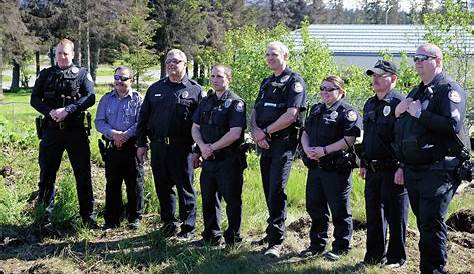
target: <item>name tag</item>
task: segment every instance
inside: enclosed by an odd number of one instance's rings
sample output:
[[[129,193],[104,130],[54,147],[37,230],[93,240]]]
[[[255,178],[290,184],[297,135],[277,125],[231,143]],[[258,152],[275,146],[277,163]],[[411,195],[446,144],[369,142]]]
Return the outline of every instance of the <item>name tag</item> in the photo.
[[[156,94],[153,96],[159,97],[162,95],[160,94]]]
[[[269,103],[268,102],[264,103],[264,106],[267,107],[277,107],[277,104],[273,103]]]

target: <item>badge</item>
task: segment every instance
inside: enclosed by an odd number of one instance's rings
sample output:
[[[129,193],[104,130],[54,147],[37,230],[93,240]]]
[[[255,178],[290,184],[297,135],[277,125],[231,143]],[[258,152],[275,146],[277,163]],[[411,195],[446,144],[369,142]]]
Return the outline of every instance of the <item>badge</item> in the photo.
[[[461,98],[460,94],[456,91],[455,90],[451,90],[448,95],[449,99],[453,102],[456,103],[456,104],[461,102]]]
[[[299,82],[295,82],[294,85],[294,91],[297,93],[299,93],[303,91],[303,85]]]
[[[77,74],[79,72],[79,68],[75,67],[72,67],[71,70],[72,73]]]
[[[181,98],[187,98],[189,94],[187,91],[183,91],[181,96],[183,97]]]
[[[287,81],[290,77],[289,75],[287,75],[283,76],[280,80],[280,83],[283,83]]]
[[[387,105],[387,107],[386,105],[383,109],[383,114],[385,117],[389,115],[391,111],[391,107]]]
[[[244,108],[244,104],[243,101],[239,101],[235,106],[235,110],[238,112],[243,112]]]
[[[89,80],[90,82],[94,82],[93,81],[92,77],[90,73],[87,73],[87,80]]]
[[[232,100],[230,99],[226,99],[224,105],[225,108],[229,108],[232,102]]]
[[[347,112],[347,117],[348,121],[353,122],[357,120],[357,115],[355,111],[351,110]]]
[[[330,117],[332,120],[336,120],[338,116],[338,112],[337,111],[333,111],[332,113],[331,111]]]

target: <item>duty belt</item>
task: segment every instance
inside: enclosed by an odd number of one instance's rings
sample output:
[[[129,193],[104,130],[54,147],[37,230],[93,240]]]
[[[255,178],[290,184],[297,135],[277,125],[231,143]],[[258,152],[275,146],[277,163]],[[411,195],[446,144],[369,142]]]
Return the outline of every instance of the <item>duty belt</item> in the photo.
[[[167,145],[174,144],[191,144],[191,143],[188,139],[182,138],[167,137],[163,137],[161,138],[157,138],[152,141],[154,141],[159,143],[163,143]]]
[[[452,161],[456,159],[456,157],[453,157],[447,156],[442,159],[432,163],[428,164],[422,164],[418,165],[414,164],[406,164],[405,166],[417,171],[436,170],[454,170],[454,165],[449,165],[445,162],[450,161]]]
[[[382,171],[393,170],[397,168],[398,166],[398,161],[393,159],[388,159],[390,160],[369,160],[368,159],[367,164],[369,168],[372,172]]]

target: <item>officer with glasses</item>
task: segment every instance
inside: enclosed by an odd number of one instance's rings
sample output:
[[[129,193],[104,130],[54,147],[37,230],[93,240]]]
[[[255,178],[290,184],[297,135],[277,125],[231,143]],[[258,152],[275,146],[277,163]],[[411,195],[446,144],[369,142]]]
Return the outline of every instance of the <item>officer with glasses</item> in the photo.
[[[133,76],[131,70],[125,66],[120,66],[115,69],[114,76],[114,89],[103,96],[100,101],[97,110],[95,122],[96,128],[102,135],[103,140],[99,140],[99,146],[105,164],[106,188],[106,195],[104,219],[105,219],[105,229],[119,227],[122,214],[122,180],[126,184],[127,201],[126,211],[130,229],[138,229],[144,204],[143,192],[144,184],[144,172],[143,163],[137,160],[136,155],[136,129],[139,111],[143,100],[142,96],[136,91],[131,88]]]
[[[421,83],[410,92],[407,97],[399,103],[395,110],[395,115],[398,119],[395,124],[394,146],[397,157],[404,166],[404,180],[408,193],[411,206],[417,220],[417,225],[420,232],[419,248],[420,252],[420,273],[446,273],[445,266],[447,262],[447,228],[445,220],[449,204],[461,180],[457,175],[456,171],[460,161],[460,156],[463,149],[470,149],[465,120],[466,114],[467,95],[461,86],[446,75],[443,71],[443,54],[438,46],[431,44],[425,44],[418,47],[414,57],[415,67],[421,79]]]
[[[405,98],[394,89],[398,78],[398,68],[392,61],[378,60],[374,67],[366,71],[366,74],[372,78],[372,85],[375,95],[367,100],[364,106],[364,114],[363,118],[364,136],[362,146],[360,176],[365,179],[365,194],[367,225],[366,253],[363,264],[380,264],[390,268],[400,267],[405,263],[406,259],[405,245],[408,207],[408,194],[401,178],[403,171],[400,167],[390,144],[393,140],[393,129],[395,121],[395,109],[399,102]],[[390,231],[389,238],[387,242],[387,225]]]
[[[191,135],[192,117],[203,95],[202,87],[187,77],[186,71],[187,59],[185,53],[178,49],[171,49],[166,56],[166,66],[167,76],[150,86],[147,91],[140,112],[137,128],[137,158],[143,162],[147,149],[149,139],[151,151],[151,163],[157,196],[160,203],[161,220],[164,224],[161,231],[167,236],[177,235],[179,239],[188,240],[194,237],[196,216],[196,199],[193,185],[193,162],[198,159],[198,154],[192,154],[192,147],[194,142]],[[178,192],[179,208],[179,219],[175,218],[176,198],[176,191]]]
[[[323,102],[313,105],[306,120],[301,142],[304,153],[303,158],[305,164],[308,168],[308,172],[306,188],[306,208],[312,220],[310,232],[310,246],[300,253],[300,257],[310,257],[320,255],[324,253],[328,240],[328,229],[330,212],[334,226],[332,247],[331,251],[325,253],[325,257],[329,260],[336,260],[350,251],[352,238],[353,228],[350,201],[350,195],[352,186],[351,177],[352,170],[355,166],[355,157],[353,147],[356,137],[360,136],[362,125],[362,120],[354,107],[344,100],[345,92],[343,80],[337,76],[328,76],[321,82],[320,93]]]

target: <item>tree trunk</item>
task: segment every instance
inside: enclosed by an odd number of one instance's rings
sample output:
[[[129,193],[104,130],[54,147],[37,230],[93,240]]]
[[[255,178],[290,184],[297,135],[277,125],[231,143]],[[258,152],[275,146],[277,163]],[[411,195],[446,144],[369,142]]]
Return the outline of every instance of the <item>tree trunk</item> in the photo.
[[[137,91],[140,92],[140,83],[139,79],[140,81],[140,75],[138,71],[135,76],[136,76]]]
[[[3,48],[4,47],[0,46],[0,99],[4,98],[3,97]]]
[[[90,72],[94,82],[96,81],[98,65],[99,65],[100,53],[100,48],[98,42],[93,39],[92,38],[91,49],[91,68]]]
[[[20,77],[20,64],[15,61],[17,60],[13,60],[13,66],[12,77],[12,81],[11,85],[10,90],[14,90],[19,89]]]
[[[40,72],[40,53],[41,52],[37,51],[35,53],[35,58],[36,72],[36,76],[38,76]]]
[[[55,58],[54,47],[50,47],[49,51],[50,65],[53,66],[55,65]]]
[[[91,69],[91,65],[90,46],[90,39],[89,34],[90,36],[90,29],[87,20],[86,20],[84,29],[82,37],[83,46],[82,53],[83,53],[82,60],[83,61],[82,66],[86,68],[90,73]]]
[[[164,78],[166,75],[166,65],[165,63],[166,59],[166,55],[162,55],[161,57],[160,64],[160,78]]]
[[[75,50],[73,64],[74,62],[77,66],[81,67],[82,63],[82,41],[80,34],[78,39],[74,42],[75,44]],[[79,24],[79,30],[81,30],[82,26],[82,24]]]

